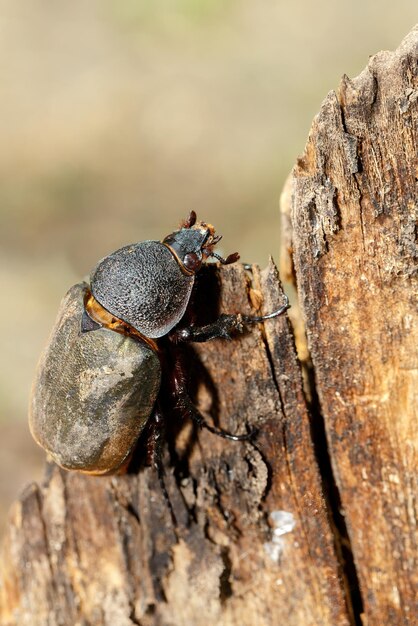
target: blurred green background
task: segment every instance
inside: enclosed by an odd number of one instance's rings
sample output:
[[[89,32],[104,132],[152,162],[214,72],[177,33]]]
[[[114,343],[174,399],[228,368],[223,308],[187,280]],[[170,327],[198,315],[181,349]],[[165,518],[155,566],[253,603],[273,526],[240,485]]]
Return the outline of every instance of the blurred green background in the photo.
[[[239,250],[243,259],[266,265],[269,253],[278,258],[278,200],[284,180],[303,147],[314,115],[328,91],[336,87],[343,72],[353,77],[365,67],[369,55],[383,49],[394,49],[416,22],[417,6],[414,0],[387,1],[353,0],[349,3],[301,0],[291,3],[268,0],[84,0],[44,2],[33,0],[0,0],[0,134],[0,256],[2,340],[0,370],[0,531],[11,502],[27,482],[41,479],[43,454],[30,439],[26,424],[28,396],[35,364],[55,317],[59,301],[71,284],[81,279],[102,256],[127,243],[148,238],[157,239],[171,232],[192,208],[224,235],[223,253]]]

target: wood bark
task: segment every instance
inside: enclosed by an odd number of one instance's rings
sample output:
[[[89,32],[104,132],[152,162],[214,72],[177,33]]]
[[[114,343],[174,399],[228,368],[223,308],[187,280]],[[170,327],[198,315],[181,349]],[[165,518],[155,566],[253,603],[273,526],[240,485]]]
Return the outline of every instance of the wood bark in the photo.
[[[314,371],[320,410],[324,420],[329,452],[359,582],[365,624],[416,624],[418,619],[417,528],[417,465],[418,334],[417,295],[418,244],[417,240],[418,194],[417,124],[418,116],[418,31],[415,27],[396,52],[382,52],[373,57],[362,74],[353,80],[343,77],[338,93],[330,92],[313,124],[305,151],[295,167],[292,178],[291,235],[286,247],[292,246],[295,273]]]
[[[356,80],[344,78],[337,93],[330,92],[313,124],[304,155],[295,166],[283,204],[288,217],[285,243],[287,275],[293,270],[308,338],[309,357],[298,322],[296,337],[300,359],[296,355],[294,332],[287,315],[252,328],[230,342],[217,340],[188,349],[193,397],[204,414],[232,432],[257,427],[258,437],[248,442],[229,442],[168,417],[168,447],[165,454],[166,484],[178,524],[174,526],[155,472],[145,467],[124,476],[94,477],[65,472],[49,464],[43,485],[30,485],[12,508],[1,555],[0,586],[0,623],[5,626],[123,626],[132,624],[174,626],[254,626],[399,625],[416,623],[417,558],[416,463],[417,425],[412,419],[417,390],[417,256],[416,230],[417,192],[416,128],[418,101],[417,70],[418,29],[413,30],[395,53],[378,53]],[[206,323],[222,312],[271,312],[283,302],[283,291],[273,262],[262,273],[254,266],[251,276],[241,266],[207,267],[200,273],[196,299],[199,322]],[[291,315],[299,317],[296,302]]]

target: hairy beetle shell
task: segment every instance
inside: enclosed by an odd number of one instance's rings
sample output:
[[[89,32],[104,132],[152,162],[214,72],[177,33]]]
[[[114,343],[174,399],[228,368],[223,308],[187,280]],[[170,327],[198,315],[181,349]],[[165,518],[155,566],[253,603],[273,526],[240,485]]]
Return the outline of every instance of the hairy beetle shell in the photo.
[[[64,468],[100,474],[116,471],[129,456],[152,411],[160,387],[161,371],[159,359],[155,352],[146,344],[116,332],[102,328],[88,332],[81,333],[81,321],[84,310],[84,302],[88,287],[84,282],[72,287],[62,301],[56,323],[47,346],[40,359],[33,387],[30,411],[30,427],[35,440],[50,453],[54,461]]]
[[[91,274],[91,288],[94,298],[109,312],[128,323],[141,333],[150,338],[159,338],[168,333],[182,318],[186,309],[194,282],[194,276],[185,274],[174,255],[163,243],[155,241],[147,241],[124,247],[101,260]]]

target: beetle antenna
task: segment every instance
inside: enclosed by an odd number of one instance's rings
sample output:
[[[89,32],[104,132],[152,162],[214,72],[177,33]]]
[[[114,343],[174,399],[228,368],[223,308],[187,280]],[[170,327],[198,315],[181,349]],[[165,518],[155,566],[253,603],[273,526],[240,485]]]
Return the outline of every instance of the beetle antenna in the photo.
[[[195,210],[191,210],[188,217],[181,224],[181,228],[190,228],[196,223],[197,217]]]
[[[242,321],[247,324],[260,322],[277,317],[283,314],[286,310],[290,308],[290,304],[288,296],[284,294],[285,303],[281,307],[275,311],[269,314],[261,316],[250,316],[242,315]]]
[[[226,265],[231,264],[237,261],[240,257],[239,253],[236,252],[231,254],[225,259],[218,254],[214,252],[211,252],[209,256],[214,257],[223,265]]]

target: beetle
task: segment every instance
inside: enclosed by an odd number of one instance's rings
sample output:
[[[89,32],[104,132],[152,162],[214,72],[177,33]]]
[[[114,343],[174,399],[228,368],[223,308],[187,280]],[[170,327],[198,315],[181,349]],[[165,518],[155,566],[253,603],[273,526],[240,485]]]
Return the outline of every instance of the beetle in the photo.
[[[209,424],[193,404],[188,394],[184,367],[176,347],[185,342],[202,342],[217,338],[228,338],[246,326],[279,316],[289,307],[288,298],[276,312],[262,316],[224,314],[212,323],[202,327],[182,325],[194,285],[196,274],[208,259],[213,258],[225,266],[239,260],[238,252],[224,258],[215,252],[214,248],[221,238],[210,224],[198,220],[193,210],[178,229],[160,241],[145,241],[123,247],[101,260],[91,272],[89,281],[79,283],[70,288],[62,302],[48,343],[39,361],[31,394],[29,417],[30,429],[34,438],[57,464],[65,469],[100,475],[122,472],[127,468],[138,440],[146,425],[150,430],[147,452],[162,475],[159,459],[164,421],[160,399],[162,380],[169,380],[177,409],[216,435],[237,441],[249,439],[253,433],[233,434]]]

